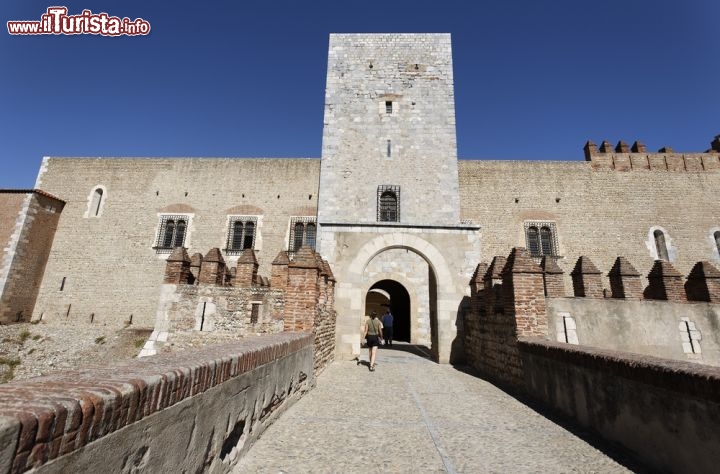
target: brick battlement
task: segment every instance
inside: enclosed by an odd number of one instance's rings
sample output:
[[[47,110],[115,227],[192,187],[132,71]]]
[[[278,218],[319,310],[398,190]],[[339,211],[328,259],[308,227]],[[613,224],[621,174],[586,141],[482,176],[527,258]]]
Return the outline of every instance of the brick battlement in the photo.
[[[709,151],[698,153],[675,153],[671,147],[663,147],[656,153],[647,153],[645,145],[637,141],[630,147],[622,140],[613,148],[608,141],[603,141],[599,148],[590,139],[584,146],[585,160],[591,162],[592,170],[610,170],[623,171],[644,170],[682,172],[720,171],[720,135],[713,140]]]
[[[275,388],[272,381],[259,378],[265,386],[249,391],[259,395],[257,402],[246,392],[246,402],[237,404],[250,407],[250,413],[237,415],[244,418],[245,433],[264,429],[258,424],[298,391],[306,391],[313,379],[312,357],[314,337],[308,333],[283,333],[259,338],[245,339],[237,343],[213,346],[191,351],[157,356],[153,358],[120,362],[110,366],[71,371],[0,386],[0,472],[21,472],[41,466],[63,456],[53,468],[77,470],[78,465],[64,456],[84,448],[91,443],[115,436],[126,438],[128,447],[133,444],[133,431],[123,429],[141,423],[144,431],[153,430],[151,425],[162,424],[162,411],[181,431],[183,422],[172,409],[180,404],[180,410],[187,410],[183,403],[195,403],[195,417],[204,416],[201,409],[207,409],[214,397],[222,396],[221,404],[227,405],[228,399],[215,389],[255,370],[301,352],[305,354],[302,363],[294,363],[284,368]],[[150,446],[144,450],[159,458],[152,469],[162,466],[170,467],[173,462],[183,467],[185,453],[172,451],[145,439]],[[199,438],[212,442],[218,452],[226,434],[229,412],[235,410],[236,405],[221,415],[217,425]],[[100,455],[98,462],[110,471],[120,472],[122,465],[114,463],[113,454],[118,449],[109,451],[106,459]],[[187,436],[196,435],[195,430],[209,427],[195,419]],[[255,403],[261,404],[262,412],[252,413]],[[116,444],[121,439],[116,437],[107,441]],[[168,442],[160,437],[154,441]]]

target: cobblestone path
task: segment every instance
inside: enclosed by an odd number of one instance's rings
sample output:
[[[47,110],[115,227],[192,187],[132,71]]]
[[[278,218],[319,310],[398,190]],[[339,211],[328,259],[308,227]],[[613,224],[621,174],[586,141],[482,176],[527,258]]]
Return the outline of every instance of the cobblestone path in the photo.
[[[440,365],[408,351],[409,347],[396,345],[396,349],[380,349],[376,371],[370,373],[367,366],[345,361],[334,362],[319,376],[316,388],[290,408],[268,429],[235,468],[234,473],[291,473],[446,472],[450,473],[583,472],[628,472],[625,468],[581,439],[487,382],[462,372],[449,365]]]

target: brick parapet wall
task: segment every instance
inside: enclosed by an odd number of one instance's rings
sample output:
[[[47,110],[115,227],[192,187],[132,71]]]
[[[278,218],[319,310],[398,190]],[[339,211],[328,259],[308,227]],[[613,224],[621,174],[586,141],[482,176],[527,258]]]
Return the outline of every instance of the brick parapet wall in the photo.
[[[237,343],[214,346],[146,359],[125,361],[105,367],[96,367],[85,370],[68,372],[0,386],[0,438],[3,442],[0,461],[0,472],[21,472],[38,467],[63,455],[81,449],[91,443],[191,398],[196,397],[239,376],[308,348],[313,345],[313,335],[305,333],[283,333],[259,338],[245,339]],[[290,385],[294,391],[306,390],[313,379],[311,374],[303,371],[295,374]],[[279,401],[273,399],[260,402],[268,405],[265,409],[275,409]],[[152,455],[183,457],[178,453],[156,451]],[[121,466],[106,465],[107,469],[119,471]],[[289,389],[284,384],[282,393]],[[260,420],[252,419],[253,426]]]
[[[644,170],[678,172],[687,171],[691,172],[704,171],[715,172],[720,170],[720,155],[716,149],[717,137],[712,144],[712,148],[704,153],[676,153],[666,146],[656,153],[647,153],[645,146],[638,142],[633,145],[631,150],[622,140],[614,149],[607,141],[602,143],[599,150],[595,144],[588,140],[584,148],[586,161],[590,161],[592,170],[610,170],[623,171]]]
[[[717,468],[717,454],[720,450],[720,431],[716,428],[720,422],[720,368],[647,356],[587,347],[581,347],[531,338],[521,338],[516,344],[523,360],[524,378],[524,390],[527,394],[614,442],[622,444],[637,454],[641,461],[655,470],[683,472],[691,465],[694,472],[715,472]]]
[[[687,301],[687,295],[686,295],[682,276],[669,261],[656,260],[648,275],[648,280],[649,284],[644,293],[645,299],[651,299],[675,301]]]
[[[603,298],[604,294],[602,280],[602,273],[587,256],[580,256],[577,261],[575,267],[571,273],[574,293],[575,297],[599,298]]]

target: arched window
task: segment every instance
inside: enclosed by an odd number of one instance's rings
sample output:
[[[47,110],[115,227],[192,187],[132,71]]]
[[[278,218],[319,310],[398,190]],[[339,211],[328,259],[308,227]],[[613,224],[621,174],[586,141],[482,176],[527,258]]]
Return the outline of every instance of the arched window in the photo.
[[[308,223],[306,227],[306,245],[307,245],[314,249],[315,248],[316,232],[316,225],[313,223]]]
[[[103,185],[96,185],[91,191],[87,197],[87,209],[84,215],[84,218],[97,218],[101,217],[105,203],[104,202],[107,198],[107,191]]]
[[[93,193],[93,196],[91,201],[90,210],[90,215],[95,217],[99,216],[101,203],[102,203],[103,191],[101,188],[96,188]]]
[[[528,250],[532,256],[540,255],[540,240],[538,228],[534,226],[532,226],[527,229],[527,244]]]
[[[303,246],[308,246],[314,250],[316,242],[316,228],[315,217],[291,217],[290,237],[288,245],[288,251],[292,253],[298,251]]]
[[[542,255],[552,255],[554,254],[552,246],[552,233],[549,227],[545,226],[540,228],[540,240]]]
[[[244,225],[243,222],[238,220],[233,223],[232,235],[231,240],[231,244],[227,249],[235,250],[242,249],[243,237],[243,229]]]
[[[715,244],[719,254],[720,254],[720,231],[716,231],[714,234]]]
[[[171,219],[167,221],[165,227],[164,231],[163,248],[172,248],[174,238],[175,228],[175,221]]]
[[[553,256],[557,256],[557,244],[555,223],[551,222],[536,222],[525,222],[526,245],[529,253],[532,257]]]
[[[245,223],[243,243],[243,249],[252,249],[254,240],[254,223],[251,221]]]
[[[664,233],[658,229],[653,232],[657,254],[657,259],[662,260],[669,261],[669,257]]]
[[[225,250],[228,255],[240,255],[244,249],[254,249],[255,241],[256,227],[258,216],[229,216],[229,224],[227,241]]]
[[[159,253],[165,253],[172,250],[176,247],[184,246],[188,221],[186,216],[170,215],[163,215],[161,219],[155,246]]]
[[[400,187],[391,185],[383,185],[378,187],[377,220],[380,222],[400,222]]]

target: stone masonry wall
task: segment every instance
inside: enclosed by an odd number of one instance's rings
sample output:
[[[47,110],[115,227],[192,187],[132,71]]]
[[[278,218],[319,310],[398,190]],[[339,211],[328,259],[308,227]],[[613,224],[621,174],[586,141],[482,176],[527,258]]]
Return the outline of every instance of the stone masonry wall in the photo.
[[[526,246],[523,223],[526,219],[556,222],[560,258],[557,262],[566,275],[570,274],[579,256],[586,255],[602,270],[609,271],[618,255],[626,256],[643,276],[643,287],[647,285],[647,275],[654,262],[651,226],[658,226],[666,230],[666,240],[670,247],[670,260],[680,273],[687,275],[695,262],[706,260],[718,264],[720,260],[712,238],[712,230],[720,230],[720,202],[717,198],[717,191],[720,187],[720,172],[711,170],[701,171],[671,171],[635,169],[628,171],[593,169],[590,162],[545,162],[460,160],[459,166],[461,218],[472,220],[483,228],[482,249],[483,260],[488,261],[494,255],[506,255],[513,246]],[[566,279],[566,294],[572,294],[571,282]]]
[[[618,352],[551,342],[535,339],[521,339],[518,344],[524,367],[524,391],[547,406],[611,441],[625,446],[654,472],[716,472],[720,442],[720,368]]]
[[[120,326],[132,316],[133,324],[143,327],[153,327],[158,291],[163,278],[165,254],[158,254],[154,249],[160,213],[182,213],[190,216],[185,245],[191,255],[215,247],[225,249],[228,230],[228,215],[259,215],[255,243],[261,274],[270,275],[272,261],[281,250],[286,250],[291,216],[315,216],[317,204],[319,161],[310,159],[198,159],[50,158],[45,160],[38,179],[39,186],[67,201],[58,227],[36,307],[35,318],[44,312],[44,317],[88,318],[93,312],[96,320]],[[106,189],[102,211],[98,217],[86,217],[91,193],[100,184]],[[237,257],[224,256],[229,266],[233,266]],[[58,291],[64,277],[66,281],[64,291]]]
[[[305,333],[285,333],[139,360],[131,360],[85,370],[68,372],[0,386],[0,472],[22,472],[35,468],[37,472],[171,472],[192,471],[229,472],[234,464],[278,415],[314,385],[312,335]]]
[[[417,225],[458,225],[459,221],[455,116],[451,43],[449,34],[331,34],[329,47],[322,150],[321,197],[318,214],[320,223],[373,223],[377,221],[377,199],[378,185],[396,185],[400,187],[400,223]],[[438,205],[427,205],[431,201]]]
[[[18,193],[0,193],[1,198],[0,207],[9,206],[2,211],[0,237],[0,242],[3,246],[3,257],[0,263],[0,323],[9,323],[19,321],[29,321],[33,312],[60,214],[63,209],[63,202],[40,191],[30,191]]]

